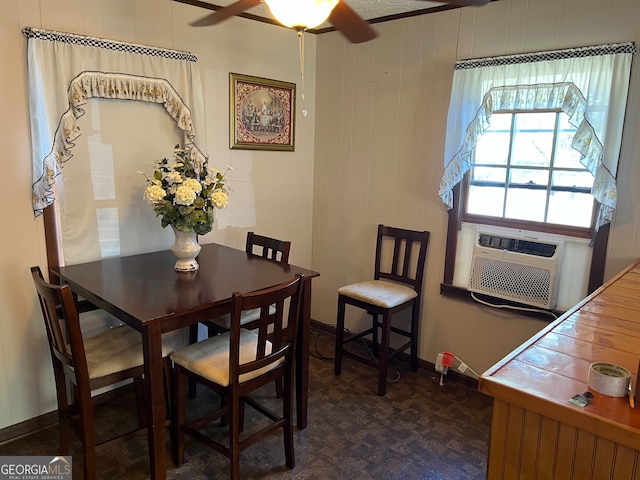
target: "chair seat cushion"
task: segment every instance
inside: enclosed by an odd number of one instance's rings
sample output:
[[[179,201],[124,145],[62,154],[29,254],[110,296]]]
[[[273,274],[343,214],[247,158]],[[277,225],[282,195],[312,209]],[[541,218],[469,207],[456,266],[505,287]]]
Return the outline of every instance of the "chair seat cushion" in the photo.
[[[191,345],[172,354],[171,359],[177,364],[204,378],[223,386],[229,386],[229,360],[230,332],[221,334]],[[240,365],[256,360],[258,335],[252,331],[240,329]],[[280,357],[278,361],[252,372],[240,376],[241,383],[259,376],[283,363],[284,359]],[[272,352],[272,343],[267,340],[265,350],[267,356]]]
[[[241,326],[259,319],[260,315],[260,309],[253,309],[251,310],[246,310],[241,313],[241,320],[240,322]],[[231,313],[226,313],[209,321],[227,330],[231,329],[230,328],[231,320]],[[275,314],[275,307],[271,306],[269,312],[271,315]]]
[[[338,289],[339,294],[385,308],[393,308],[417,297],[417,292],[409,287],[395,283],[382,280],[371,280],[344,286]]]
[[[84,339],[84,343],[90,380],[114,373],[143,365],[144,359],[141,333],[126,325],[121,325]],[[162,349],[163,357],[170,355],[173,349],[169,343],[163,341]]]

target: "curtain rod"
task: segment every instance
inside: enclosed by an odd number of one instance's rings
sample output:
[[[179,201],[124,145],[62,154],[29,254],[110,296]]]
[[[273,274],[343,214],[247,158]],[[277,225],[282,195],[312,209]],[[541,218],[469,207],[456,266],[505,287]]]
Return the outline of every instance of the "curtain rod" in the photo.
[[[56,31],[39,29],[31,27],[25,27],[22,31],[25,37],[38,39],[48,41],[55,41],[65,43],[106,49],[130,53],[181,60],[196,62],[197,56],[189,52],[148,46],[125,42]]]
[[[510,55],[462,60],[455,63],[455,70],[468,69],[512,64],[533,63],[543,61],[592,56],[630,53],[634,56],[637,52],[636,46],[634,42],[625,42],[627,43],[610,44],[566,49]]]

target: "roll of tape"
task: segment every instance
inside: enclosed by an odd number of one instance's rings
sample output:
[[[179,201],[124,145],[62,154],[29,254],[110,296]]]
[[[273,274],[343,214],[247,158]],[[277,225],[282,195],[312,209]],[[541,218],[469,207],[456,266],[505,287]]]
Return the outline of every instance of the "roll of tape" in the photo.
[[[631,377],[631,373],[625,368],[614,364],[602,362],[598,362],[590,364],[588,379],[588,387],[597,392],[612,397],[622,397],[627,395]]]

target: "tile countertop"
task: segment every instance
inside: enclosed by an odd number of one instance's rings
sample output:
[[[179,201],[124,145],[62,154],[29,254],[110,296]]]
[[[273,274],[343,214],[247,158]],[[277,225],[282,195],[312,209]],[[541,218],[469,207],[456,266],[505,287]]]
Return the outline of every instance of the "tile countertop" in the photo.
[[[562,429],[568,427],[567,432],[575,430],[571,441],[577,452],[580,433],[585,433],[592,438],[591,456],[596,457],[598,442],[605,441],[640,451],[640,408],[631,408],[628,397],[610,397],[591,390],[587,384],[590,365],[594,362],[604,362],[620,365],[632,373],[631,383],[635,387],[640,355],[640,261],[636,261],[612,279],[484,373],[479,382],[479,391],[494,397],[494,413],[491,450],[490,468],[497,468],[496,461],[503,465],[502,475],[510,466],[521,472],[526,458],[541,450],[546,427],[549,437],[559,446],[562,442]],[[592,402],[583,408],[569,402],[570,397],[588,391],[593,394]],[[508,460],[510,444],[518,435],[521,440],[518,457]],[[554,465],[562,460],[554,453]],[[512,416],[517,409],[519,417]]]

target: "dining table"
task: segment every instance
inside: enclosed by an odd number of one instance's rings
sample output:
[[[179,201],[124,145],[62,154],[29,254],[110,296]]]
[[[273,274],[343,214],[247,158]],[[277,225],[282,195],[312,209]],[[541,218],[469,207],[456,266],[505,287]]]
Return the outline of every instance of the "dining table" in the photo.
[[[54,268],[51,273],[58,276],[61,282],[68,284],[75,294],[107,312],[141,333],[144,357],[145,387],[149,422],[148,435],[150,462],[150,477],[155,480],[166,479],[166,418],[161,334],[185,328],[196,323],[230,312],[232,293],[253,291],[276,285],[289,280],[298,273],[304,275],[303,292],[296,351],[296,423],[299,430],[307,427],[310,316],[311,302],[311,280],[320,274],[315,271],[294,265],[273,262],[240,250],[214,243],[204,244],[198,258],[199,268],[192,272],[179,272],[174,270],[176,259],[170,250],[103,259],[98,261]]]

